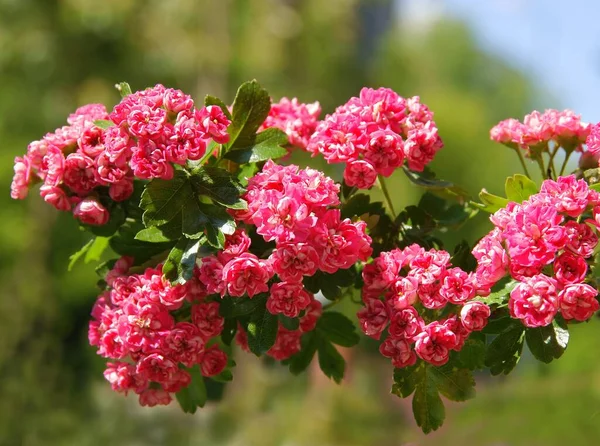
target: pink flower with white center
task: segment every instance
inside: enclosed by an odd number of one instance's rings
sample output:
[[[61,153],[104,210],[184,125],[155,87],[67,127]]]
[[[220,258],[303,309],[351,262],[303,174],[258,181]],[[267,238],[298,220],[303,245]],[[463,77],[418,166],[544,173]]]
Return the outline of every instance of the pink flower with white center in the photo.
[[[316,250],[309,243],[285,243],[277,246],[269,258],[274,271],[284,282],[300,282],[304,276],[311,276],[315,274],[319,265],[319,258]]]
[[[57,186],[61,183],[63,178],[65,158],[61,150],[54,146],[48,146],[47,151],[42,160],[42,164],[39,171],[44,181],[44,186]]]
[[[202,337],[206,340],[218,336],[223,330],[225,319],[219,315],[219,302],[209,302],[207,303],[201,303],[193,305],[191,310],[192,322],[197,326]]]
[[[565,224],[565,230],[567,241],[565,247],[568,250],[585,258],[592,257],[594,250],[598,243],[598,237],[589,225],[582,223],[578,223],[574,221],[570,221]]]
[[[80,150],[80,153],[93,159],[102,153],[105,149],[103,142],[104,140],[104,130],[101,128],[94,125],[90,125],[85,129],[77,139],[77,143]]]
[[[71,203],[67,195],[64,190],[60,187],[48,186],[45,185],[40,187],[40,194],[44,201],[50,204],[59,210],[64,211],[71,211]]]
[[[154,138],[160,134],[167,119],[167,112],[161,108],[153,108],[147,105],[140,104],[132,107],[127,117],[127,122],[129,130],[133,135],[139,138]]]
[[[586,143],[588,151],[594,155],[600,154],[600,123],[592,126],[590,133],[587,138]]]
[[[94,160],[98,183],[106,183],[111,185],[123,181],[130,173],[130,167],[126,164],[118,166],[110,160],[110,156],[107,152],[103,152]],[[71,157],[78,154],[72,154],[68,156]],[[67,157],[67,162],[70,160]],[[68,174],[65,171],[65,176]]]
[[[490,140],[503,144],[509,145],[516,148],[521,143],[523,135],[527,130],[526,126],[517,120],[513,118],[502,121],[492,128],[490,132]]]
[[[509,305],[509,309],[511,317],[521,319],[526,327],[537,327],[549,325],[554,318],[558,310],[557,282],[553,279],[541,274],[526,279],[512,290],[510,294]]]
[[[206,287],[208,293],[213,294],[222,293],[225,288],[225,283],[223,279],[223,264],[214,256],[209,256],[202,258],[199,270],[199,274],[198,278]]]
[[[374,185],[377,178],[377,172],[372,164],[364,160],[356,160],[347,164],[343,174],[345,183],[349,186],[361,189],[369,189]]]
[[[515,217],[521,210],[521,205],[517,203],[513,202],[509,202],[505,208],[500,209],[490,216],[490,221],[501,231],[497,231],[497,237],[501,242],[501,232],[505,230],[507,226]]]
[[[322,314],[322,304],[317,300],[313,298],[308,306],[305,310],[305,314],[300,319],[299,330],[304,333],[314,330],[316,326],[318,320]]]
[[[89,225],[98,226],[105,225],[109,220],[110,216],[108,210],[100,203],[95,199],[91,197],[88,197],[79,202],[75,207],[72,215],[84,224]]]
[[[393,366],[399,368],[415,365],[417,357],[409,342],[405,339],[400,339],[388,338],[379,346],[379,351],[384,357],[391,358]]]
[[[177,364],[169,358],[159,353],[152,353],[141,358],[136,365],[136,372],[144,379],[156,382],[166,382],[170,380],[172,376],[178,372]]]
[[[424,327],[424,330],[416,336],[415,347],[416,354],[422,359],[436,366],[440,366],[446,363],[449,358],[450,350],[454,349],[457,344],[457,336],[449,328],[437,321],[434,321]]]
[[[136,303],[130,302],[122,306],[123,316],[119,321],[118,330],[118,336],[127,347],[132,351],[148,350],[153,344],[155,340],[155,336],[157,332],[172,329],[175,323],[173,318],[166,308],[158,303],[146,301]]]
[[[111,165],[122,168],[126,168],[132,155],[132,148],[135,144],[133,138],[130,138],[129,133],[121,127],[117,126],[112,126],[105,130],[103,135],[104,139],[104,149],[103,155]]]
[[[64,163],[63,183],[67,186],[74,192],[79,195],[84,195],[92,191],[95,187],[100,185],[96,173],[96,168],[93,160],[89,157],[80,153],[73,153],[68,155]]]
[[[122,362],[117,362],[113,363],[108,363],[104,375],[105,379],[110,383],[113,390],[127,395],[128,391],[132,390],[138,394],[144,391],[148,386],[148,381],[142,378],[136,373],[136,369],[134,365]]]
[[[172,400],[171,395],[163,389],[152,388],[148,388],[142,392],[139,396],[139,402],[141,406],[148,407],[154,407],[158,405],[168,405]]]
[[[547,120],[548,116],[544,115],[537,111],[535,111],[525,116],[524,121],[526,128],[523,134],[522,141],[525,144],[529,146],[533,146],[547,142],[553,137],[553,129],[551,121]]]
[[[473,249],[472,252],[477,261],[477,267],[475,273],[478,286],[484,288],[491,287],[499,280],[506,275],[509,262],[508,255],[502,245],[501,233],[499,229],[495,229],[481,239]]]
[[[555,276],[559,284],[563,286],[570,284],[580,283],[584,281],[588,267],[587,263],[583,257],[569,252],[565,252],[556,258],[553,265]]]
[[[317,219],[306,204],[290,197],[281,197],[280,199],[262,206],[253,217],[253,221],[257,228],[257,233],[261,235],[268,241],[274,241],[281,243],[298,239],[305,239],[311,229],[316,223]]]
[[[301,180],[299,190],[299,198],[303,199],[307,204],[309,203],[313,206],[318,206],[322,207],[331,206],[338,206],[340,202],[339,196],[340,186],[331,179],[318,170],[307,168],[297,172]]]
[[[127,178],[123,180],[110,185],[109,188],[109,194],[110,198],[116,202],[121,202],[127,200],[133,194],[134,190],[134,186],[133,179]]]
[[[438,134],[438,130],[434,121],[430,121],[425,124],[421,124],[408,131],[403,147],[408,166],[411,170],[422,172],[427,164],[433,160],[437,152],[443,148],[443,143]]]
[[[279,361],[282,361],[289,358],[300,351],[301,347],[301,340],[302,332],[298,330],[288,330],[280,324],[279,327],[275,343],[271,349],[267,353],[267,355]]]
[[[398,339],[405,339],[412,342],[417,335],[423,330],[424,322],[414,307],[408,307],[403,309],[395,311],[392,311],[392,315],[388,331],[391,338]]]
[[[402,165],[404,160],[403,141],[399,135],[389,130],[380,130],[372,133],[368,143],[365,148],[365,160],[369,162],[373,166],[376,171],[386,177],[391,175],[395,169]]]
[[[371,120],[377,123],[382,127],[389,127],[395,132],[400,133],[402,124],[406,116],[408,102],[410,101],[412,109],[415,114],[420,112],[422,104],[418,104],[419,98],[417,97],[411,98],[407,100],[401,97],[391,89],[387,88],[380,88],[376,89],[364,88],[360,92],[360,106],[365,108],[360,113],[365,120]],[[372,116],[364,116],[369,113]]]
[[[271,286],[270,295],[267,301],[266,306],[267,310],[272,314],[282,314],[291,318],[297,317],[301,311],[308,307],[313,297],[306,291],[301,283],[293,282],[294,283],[284,282],[276,283]]]
[[[205,133],[205,138],[212,138],[216,143],[223,144],[229,142],[230,137],[227,131],[231,121],[219,106],[211,105],[212,106],[203,107],[195,111],[195,116],[200,126],[201,131]]]
[[[182,111],[189,111],[193,108],[194,103],[190,95],[185,94],[180,90],[169,88],[164,91],[163,104],[167,111],[173,113],[178,113]]]
[[[240,297],[246,294],[251,298],[258,294],[269,290],[268,282],[273,274],[272,270],[268,263],[249,253],[244,253],[238,257],[229,261],[223,268],[223,279],[225,283],[226,292],[231,296],[236,297]]]
[[[441,282],[437,281],[437,282],[431,284],[425,285],[420,285],[418,291],[420,301],[425,308],[434,310],[443,308],[446,305],[447,301],[440,293],[441,286]]]
[[[362,274],[364,284],[363,291],[371,291],[379,294],[394,283],[398,278],[402,265],[394,254],[395,250],[391,252],[382,252],[372,263],[365,265]]]
[[[132,300],[137,301],[137,299],[132,296],[135,293],[139,293],[143,285],[139,275],[122,275],[115,276],[115,271],[111,275],[111,280],[110,285],[112,288],[110,295],[112,304],[116,306],[122,306]]]
[[[218,258],[222,263],[226,263],[230,260],[248,251],[251,244],[251,240],[243,229],[238,229],[231,235],[225,235],[225,244],[223,250],[218,253]]]
[[[177,116],[174,127],[167,123],[164,133],[166,144],[165,152],[167,159],[171,162],[182,165],[188,160],[199,160],[206,152],[206,142],[203,138],[204,136],[192,113],[188,112],[180,112]]]
[[[364,302],[365,307],[358,311],[357,316],[362,330],[366,335],[375,339],[379,339],[383,331],[386,327],[389,321],[388,311],[385,303],[377,299],[369,299]]]
[[[172,179],[174,174],[173,167],[167,160],[164,150],[164,146],[158,145],[155,141],[146,139],[140,139],[137,146],[133,148],[133,153],[130,164],[134,174],[137,178],[144,179],[160,178],[166,180]]]
[[[442,297],[451,303],[459,305],[464,303],[474,297],[477,291],[477,283],[474,275],[466,272],[459,268],[452,268],[447,270],[445,277],[443,279],[439,292]]]
[[[385,295],[386,302],[392,314],[394,310],[400,310],[408,308],[416,302],[418,298],[417,293],[419,286],[418,280],[412,277],[398,277],[389,287],[389,289]]]
[[[219,374],[226,368],[228,360],[226,353],[221,350],[218,345],[214,345],[207,349],[202,357],[200,365],[201,372],[203,376],[208,377],[214,376]]]
[[[566,320],[570,320],[585,321],[592,317],[595,312],[599,309],[599,304],[596,298],[598,291],[590,285],[584,284],[575,284],[571,285],[567,285],[560,293],[558,297],[560,312]]]
[[[463,306],[460,313],[460,319],[463,326],[470,331],[481,331],[487,324],[491,311],[488,305],[478,301],[470,301]]]
[[[200,358],[204,350],[205,341],[197,326],[188,322],[177,322],[173,328],[164,333],[162,340],[162,347],[161,351],[168,356],[188,367],[192,367]]]
[[[29,185],[31,181],[32,167],[28,157],[26,155],[23,157],[16,157],[14,161],[14,176],[11,185],[11,199],[24,199],[28,196]]]
[[[581,215],[586,209],[588,205],[589,189],[588,185],[583,179],[577,180],[574,174],[564,177],[559,177],[556,181],[549,179],[543,182],[538,196],[544,201],[555,206],[558,212],[565,213],[571,217],[575,218]]]
[[[411,269],[408,276],[416,278],[421,285],[430,285],[443,278],[446,273],[446,267],[450,260],[450,255],[447,251],[431,249],[420,254],[415,257],[410,261],[409,265]]]

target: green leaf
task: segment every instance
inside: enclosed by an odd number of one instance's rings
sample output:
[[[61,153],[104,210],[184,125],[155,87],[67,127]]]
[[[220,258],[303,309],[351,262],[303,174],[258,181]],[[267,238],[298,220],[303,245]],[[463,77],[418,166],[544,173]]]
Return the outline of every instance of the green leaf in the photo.
[[[177,240],[182,236],[180,223],[173,219],[172,221],[160,227],[153,226],[143,229],[136,234],[135,239],[138,240],[151,243],[159,243]]]
[[[491,194],[485,189],[482,189],[479,194],[479,198],[482,203],[471,202],[471,206],[472,205],[486,212],[490,213],[494,213],[500,209],[504,208],[508,205],[509,201],[505,198]]]
[[[224,297],[220,302],[219,311],[220,315],[226,318],[233,318],[250,314],[255,312],[260,307],[265,307],[268,294],[262,293],[251,298],[245,297],[237,297],[233,298],[228,296]]]
[[[124,98],[129,95],[133,93],[132,92],[130,85],[126,82],[121,82],[117,84],[116,83],[115,87],[120,93],[121,97]]]
[[[226,104],[220,99],[214,96],[208,95],[207,96],[206,94],[204,103],[206,107],[207,106],[215,105],[220,107],[223,112],[227,117],[227,118],[231,120],[232,116]]]
[[[232,381],[233,379],[233,374],[231,370],[229,369],[224,369],[220,374],[213,376],[209,377],[211,379],[218,382],[223,382],[223,383]]]
[[[490,368],[491,375],[507,374],[512,371],[520,359],[524,341],[525,333],[525,327],[518,321],[516,321],[496,337],[488,347],[485,360],[485,366]]]
[[[456,353],[457,363],[462,367],[471,370],[483,369],[484,365],[486,349],[486,338],[484,334],[475,332],[470,334],[460,351]]]
[[[68,265],[68,271],[71,271],[77,262],[84,257],[84,256],[93,244],[95,239],[91,239],[80,249],[69,257],[70,261]]]
[[[141,222],[128,222],[123,225],[115,235],[110,238],[109,244],[112,250],[120,255],[133,256],[135,265],[140,265],[157,255],[169,250],[174,246],[174,242],[162,243],[149,243],[134,239],[136,235],[142,228]]]
[[[236,163],[241,164],[254,163],[279,158],[288,154],[288,150],[284,147],[288,141],[286,134],[278,128],[269,128],[257,134],[255,138],[248,139],[248,145],[243,146],[230,151],[225,154],[224,158],[228,159]]]
[[[202,376],[198,367],[188,369],[192,379],[190,385],[176,393],[176,397],[181,407],[184,412],[194,414],[198,407],[204,407],[207,399],[206,387],[203,376]]]
[[[192,170],[190,176],[190,180],[194,189],[197,194],[207,196],[212,200],[226,207],[234,209],[247,209],[247,203],[239,197],[243,190],[238,183],[236,179],[226,170],[214,167],[200,167]]]
[[[189,240],[183,237],[182,237],[172,249],[170,252],[168,257],[163,266],[163,273],[167,279],[174,283],[184,283],[192,278],[197,255],[200,245],[200,240]]]
[[[146,227],[164,225],[172,220],[180,214],[185,222],[187,218],[193,219],[197,213],[197,205],[193,190],[187,174],[181,170],[176,170],[174,176],[171,180],[153,179],[146,186],[142,194],[140,206],[145,211],[143,215],[143,221]],[[195,214],[190,217],[190,213]]]
[[[308,368],[317,350],[319,343],[319,337],[314,330],[303,335],[301,341],[301,349],[298,353],[291,357],[289,365],[289,369],[292,374],[297,375],[301,373]]]
[[[417,424],[422,430],[426,434],[436,430],[441,427],[445,418],[445,410],[444,405],[440,397],[434,380],[425,368],[422,374],[422,378],[416,387],[412,403],[413,413]]]
[[[99,261],[106,249],[109,245],[109,238],[105,237],[96,237],[92,244],[86,252],[84,261],[87,263],[94,261]]]
[[[550,363],[552,360],[560,358],[566,349],[569,341],[569,333],[565,323],[560,324],[556,319],[549,325],[544,327],[528,328],[525,336],[528,347],[535,358],[545,363]]]
[[[124,210],[121,205],[115,205],[110,210],[110,217],[108,222],[104,225],[99,226],[85,225],[80,225],[88,231],[97,236],[105,237],[109,237],[117,232],[119,228],[123,225],[126,219],[126,215]]]
[[[399,397],[404,398],[408,397],[414,392],[420,378],[420,374],[415,365],[410,367],[398,368],[394,368],[394,383],[391,392]]]
[[[517,203],[521,203],[526,200],[532,195],[538,193],[538,187],[531,179],[524,175],[520,174],[516,174],[511,177],[508,177],[505,184],[505,192],[509,201],[513,201]]]
[[[326,339],[335,344],[346,347],[351,347],[357,344],[361,340],[352,321],[342,314],[338,312],[327,311],[323,313],[317,324],[317,329],[322,335]]]
[[[471,371],[467,369],[455,367],[449,363],[439,367],[428,367],[430,373],[435,382],[437,388],[440,393],[450,400],[459,402],[468,400],[475,396],[475,383]]]
[[[370,198],[367,194],[359,193],[352,196],[347,202],[342,205],[341,212],[341,218],[352,218],[356,216],[360,216],[364,214],[369,212]]]
[[[107,129],[115,125],[114,122],[113,122],[109,120],[96,120],[93,122],[95,126],[100,128],[103,129]]]
[[[225,345],[230,346],[237,332],[238,325],[237,324],[237,319],[229,318],[225,320],[223,329],[221,333],[221,339]]]
[[[260,356],[268,351],[274,344],[276,339],[278,328],[278,321],[277,316],[273,315],[265,309],[261,308],[253,313],[247,326],[248,345],[251,352],[258,356]]]
[[[337,350],[330,342],[323,339],[319,339],[318,348],[318,356],[319,366],[325,375],[339,384],[343,378],[345,370],[345,361],[344,359]]]
[[[479,297],[475,299],[487,304],[488,305],[497,305],[502,306],[507,304],[510,296],[511,291],[517,286],[518,282],[512,279],[506,278],[496,284],[492,289],[493,291],[487,296],[483,297]]]
[[[589,189],[600,192],[600,183],[597,183],[589,185]]]
[[[282,314],[278,314],[278,319],[282,326],[288,330],[295,331],[293,330],[298,330],[300,323],[300,319],[297,317],[291,318],[286,316]]]
[[[228,129],[230,140],[227,146],[232,148],[247,146],[248,141],[252,141],[258,129],[262,124],[268,115],[271,105],[271,101],[268,92],[260,86],[256,80],[252,80],[241,85],[238,90],[233,104],[232,113],[232,122]]]
[[[406,175],[410,181],[419,186],[428,189],[443,189],[450,188],[454,186],[454,184],[448,181],[436,179],[431,175],[427,175],[427,173],[421,173],[413,171],[409,169],[405,166],[403,166],[403,170]]]

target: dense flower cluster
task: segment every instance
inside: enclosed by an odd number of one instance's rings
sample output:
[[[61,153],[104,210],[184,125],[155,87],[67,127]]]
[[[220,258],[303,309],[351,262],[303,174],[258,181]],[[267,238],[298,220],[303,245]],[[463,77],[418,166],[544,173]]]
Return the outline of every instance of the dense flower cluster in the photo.
[[[42,139],[31,143],[25,155],[15,159],[15,173],[11,188],[11,196],[16,199],[26,198],[30,185],[42,182],[40,193],[44,200],[60,210],[70,211],[83,223],[93,225],[104,225],[109,219],[108,203],[124,201],[133,193],[133,178],[146,179],[156,178],[169,179],[173,177],[173,164],[185,164],[187,160],[199,160],[205,153],[208,139],[223,143],[228,141],[227,127],[231,123],[218,106],[195,108],[192,98],[180,91],[157,85],[155,87],[128,95],[108,114],[104,106],[99,104],[92,104],[80,108],[67,119],[69,125],[48,134]],[[99,120],[109,120],[111,126],[105,129],[94,124]]]
[[[366,335],[379,340],[387,326],[387,336],[380,346],[381,354],[391,359],[394,367],[406,367],[414,364],[418,357],[436,366],[446,364],[452,350],[459,351],[471,332],[483,329],[490,314],[489,306],[473,299],[479,294],[476,276],[450,264],[450,256],[445,250],[427,250],[414,244],[402,250],[398,249],[383,253],[363,269],[364,286],[362,292],[364,307],[358,313],[361,328]],[[450,309],[441,320],[428,320],[419,309],[433,310]]]
[[[92,313],[93,318],[89,326],[89,343],[98,348],[98,354],[110,360],[104,375],[115,391],[125,393],[132,391],[139,395],[140,404],[147,406],[170,403],[172,395],[190,384],[191,377],[186,368],[199,367],[203,376],[213,376],[222,372],[227,364],[227,356],[211,339],[220,335],[225,321],[219,314],[219,303],[214,301],[204,301],[202,294],[197,293],[199,283],[193,280],[183,285],[170,285],[163,277],[160,265],[155,268],[147,268],[143,274],[130,274],[129,269],[132,263],[131,258],[121,258],[105,278],[110,289],[100,296],[94,306]],[[179,320],[177,311],[185,305],[190,305],[191,321]]]
[[[578,180],[573,175],[553,180],[544,180],[540,192],[520,204],[513,202],[490,217],[496,228],[483,238],[473,249],[473,254],[478,262],[476,277],[480,286],[489,288],[507,274],[519,282],[511,293],[509,302],[510,316],[521,319],[528,328],[549,325],[559,311],[566,320],[574,319],[580,321],[590,318],[598,309],[597,290],[584,282],[588,271],[587,260],[593,255],[598,242],[597,230],[600,226],[600,194],[590,189],[584,180]]]
[[[358,97],[353,97],[345,104],[337,108],[335,112],[319,124],[306,149],[314,155],[321,153],[329,163],[346,163],[344,177],[346,184],[367,190],[374,184],[378,174],[387,177],[406,161],[410,169],[421,172],[443,146],[431,111],[416,97],[405,99],[390,89],[384,88],[377,89],[363,88]]]
[[[515,119],[508,119],[501,122],[490,130],[490,136],[492,140],[512,147],[524,150],[526,156],[533,157],[544,151],[548,151],[548,144],[552,142],[570,152],[574,150],[581,152],[591,129],[590,124],[582,122],[580,116],[569,110],[561,111],[550,109],[542,113],[535,111],[525,116],[523,123]]]
[[[289,99],[285,97],[277,103],[272,104],[269,114],[260,129],[273,128],[278,128],[286,133],[289,143],[294,146],[304,149],[307,147],[310,138],[316,129],[321,110],[319,102],[310,103],[308,104],[300,103],[297,98]]]

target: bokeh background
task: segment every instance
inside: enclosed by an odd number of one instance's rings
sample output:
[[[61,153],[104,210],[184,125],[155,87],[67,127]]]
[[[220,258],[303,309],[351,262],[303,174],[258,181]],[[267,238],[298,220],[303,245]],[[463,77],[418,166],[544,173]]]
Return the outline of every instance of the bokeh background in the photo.
[[[256,77],[275,97],[294,96],[305,102],[320,101],[326,113],[356,94],[362,86],[389,86],[405,96],[419,95],[434,111],[445,146],[432,165],[440,177],[457,182],[475,194],[482,187],[501,193],[504,177],[518,170],[518,162],[504,149],[488,141],[488,130],[501,119],[521,116],[535,108],[572,108],[589,121],[600,121],[600,28],[596,25],[600,10],[597,0],[144,0],[0,0],[0,191],[0,355],[0,445],[216,445],[265,446],[376,445],[596,445],[600,443],[600,325],[595,321],[572,331],[572,343],[562,359],[546,367],[535,363],[526,355],[515,372],[507,378],[490,380],[485,374],[478,376],[478,399],[462,404],[448,404],[446,425],[427,438],[414,426],[409,403],[390,396],[391,367],[367,341],[347,355],[350,372],[341,387],[328,382],[316,368],[300,378],[291,378],[285,369],[238,353],[235,382],[226,389],[222,403],[210,405],[193,416],[183,415],[175,404],[167,408],[143,409],[135,399],[113,394],[102,378],[103,363],[87,344],[87,319],[95,296],[93,266],[81,264],[67,274],[68,255],[87,240],[70,216],[60,215],[35,196],[24,202],[11,202],[9,194],[13,157],[24,152],[28,142],[63,124],[68,113],[86,102],[105,102],[109,107],[119,100],[113,84],[126,79],[135,90],[158,83],[182,89],[200,100],[208,92],[230,102],[239,83]],[[419,192],[398,173],[391,181],[396,207],[417,201]],[[481,215],[460,232],[443,235],[450,248],[462,237],[474,241],[487,230],[485,217]],[[350,304],[343,310],[350,314],[357,310]],[[329,169],[328,173],[339,178],[341,172]],[[299,162],[320,163],[300,157]]]

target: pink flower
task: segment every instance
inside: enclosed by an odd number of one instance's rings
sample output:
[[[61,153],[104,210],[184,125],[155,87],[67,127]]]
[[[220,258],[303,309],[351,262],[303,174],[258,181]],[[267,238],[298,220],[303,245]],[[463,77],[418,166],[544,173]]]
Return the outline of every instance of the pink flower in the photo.
[[[536,327],[549,325],[552,321],[558,310],[557,284],[555,280],[541,274],[525,279],[510,292],[509,307],[511,317],[521,319],[526,327]]]
[[[67,186],[74,192],[79,195],[84,195],[92,191],[95,187],[99,185],[98,179],[96,173],[96,167],[92,159],[80,153],[73,153],[68,155],[64,163],[63,183]]]
[[[108,119],[108,114],[106,109],[103,104],[96,103],[92,103],[80,107],[73,113],[69,115],[67,121],[70,125],[74,125],[79,124],[88,123],[92,122],[96,120]]]
[[[600,122],[599,124],[593,125],[591,129],[590,133],[586,140],[586,144],[589,152],[595,155],[600,153]]]
[[[565,230],[567,239],[565,248],[570,251],[583,257],[587,258],[593,255],[594,250],[598,243],[598,237],[589,225],[582,223],[578,223],[574,221],[570,221],[565,224]]]
[[[190,95],[185,94],[180,90],[169,88],[165,90],[164,95],[163,104],[167,111],[173,113],[178,113],[182,111],[187,111],[191,110],[194,104],[192,99]]]
[[[219,315],[219,302],[209,302],[207,303],[201,303],[193,305],[191,311],[192,321],[198,328],[205,341],[220,334],[223,330],[225,319]]]
[[[410,344],[406,339],[400,339],[388,338],[380,345],[379,349],[380,353],[385,357],[391,358],[393,366],[398,368],[407,367],[415,364],[417,357]]]
[[[116,202],[121,202],[126,200],[133,194],[134,190],[134,184],[132,180],[128,179],[123,180],[118,182],[110,185],[109,190],[109,194],[110,198]]]
[[[177,364],[172,360],[159,353],[152,353],[140,359],[136,366],[136,371],[141,377],[150,381],[161,382],[168,382],[174,374],[178,372]]]
[[[164,145],[158,144],[152,140],[143,138],[138,140],[138,145],[133,150],[133,155],[131,159],[130,164],[134,174],[137,178],[144,179],[160,178],[166,180],[172,179],[174,173],[172,165],[168,162]]]
[[[599,304],[596,298],[598,291],[589,285],[585,284],[575,284],[571,285],[567,285],[560,293],[558,297],[559,305],[561,313],[566,320],[570,320],[574,319],[578,321],[584,321],[590,318],[599,308]]]
[[[587,263],[583,257],[569,252],[565,252],[556,258],[553,265],[556,278],[561,286],[583,282],[585,278],[588,268]]]
[[[437,280],[441,280],[446,275],[446,266],[449,264],[450,256],[448,252],[440,250],[431,249],[431,250],[423,252],[412,259],[409,264],[411,269],[409,276],[417,279],[420,285],[429,285],[434,284]]]
[[[206,287],[208,294],[222,293],[225,288],[225,283],[223,277],[223,264],[214,256],[208,256],[203,258],[198,272],[198,278]]]
[[[90,125],[78,136],[77,143],[81,154],[93,159],[102,153],[105,149],[103,141],[104,130],[94,125]]]
[[[300,343],[302,332],[298,330],[289,330],[284,328],[280,323],[275,343],[271,349],[266,354],[279,361],[282,361],[289,358],[300,351],[301,347],[301,343]]]
[[[267,301],[266,307],[269,312],[273,314],[283,314],[288,317],[293,318],[299,315],[301,311],[308,307],[313,297],[306,291],[301,283],[295,283],[282,282],[271,285],[270,295]]]
[[[32,166],[26,154],[24,157],[16,157],[14,161],[14,175],[11,186],[11,198],[16,199],[24,199],[27,197],[29,186],[31,180]]]
[[[141,378],[136,372],[134,365],[122,362],[109,363],[108,363],[104,374],[105,379],[110,383],[113,390],[127,395],[129,390],[133,390],[138,394],[144,391],[148,386],[148,381]]]
[[[543,182],[538,196],[544,201],[555,206],[558,212],[565,213],[571,217],[575,218],[582,214],[586,209],[588,205],[589,189],[588,185],[583,179],[577,180],[574,174],[564,177],[559,177],[556,181],[549,179]]]
[[[49,145],[47,149],[46,153],[42,159],[42,163],[39,170],[43,177],[45,186],[57,186],[62,182],[63,176],[65,159],[62,151],[55,146]]]
[[[45,185],[40,187],[40,194],[44,201],[50,204],[59,210],[64,211],[71,211],[71,203],[67,195],[64,190],[60,187],[48,186]]]
[[[219,374],[226,368],[228,359],[226,353],[221,350],[218,345],[214,345],[207,349],[202,357],[202,361],[200,365],[202,375],[207,377],[214,376]]]
[[[191,367],[198,362],[204,350],[205,341],[200,331],[197,326],[188,322],[177,322],[175,326],[166,332],[162,341],[162,352],[181,363],[187,367]]]
[[[139,398],[139,402],[141,406],[152,407],[159,405],[168,405],[172,400],[170,394],[163,389],[149,388],[140,393]]]
[[[195,116],[199,123],[201,129],[205,134],[206,138],[211,138],[216,142],[220,144],[224,144],[228,142],[230,138],[227,129],[231,122],[224,113],[219,106],[212,105],[196,110]]]
[[[440,295],[446,300],[454,304],[462,304],[474,297],[477,290],[477,284],[473,275],[466,272],[459,268],[452,268],[447,270],[446,274],[442,281],[442,284],[439,291]]]
[[[373,186],[377,178],[377,173],[372,164],[364,160],[359,160],[348,163],[344,171],[344,179],[346,184],[352,187],[354,186],[360,189],[368,189]]]
[[[152,138],[160,134],[166,121],[166,111],[161,108],[153,108],[147,105],[137,105],[132,107],[127,117],[127,122],[129,130],[133,135],[139,138]]]
[[[496,142],[517,147],[515,146],[521,143],[523,135],[528,128],[517,120],[510,118],[501,122],[491,129],[490,134],[490,139]]]
[[[386,302],[391,310],[401,310],[409,307],[415,303],[418,299],[417,292],[419,285],[418,280],[413,277],[400,277],[389,286],[389,291],[385,294]]]
[[[110,215],[106,208],[95,199],[90,197],[86,198],[78,203],[73,211],[73,215],[84,224],[98,226],[106,224],[109,220]]]
[[[424,322],[414,307],[408,307],[392,313],[392,317],[388,330],[391,338],[396,339],[405,339],[412,342],[417,335],[423,330]]]
[[[223,267],[223,278],[227,293],[231,296],[238,297],[246,294],[251,298],[258,294],[269,290],[268,282],[273,273],[269,265],[264,261],[259,259],[254,255],[249,253],[245,253],[230,261]]]
[[[218,257],[221,262],[225,264],[230,260],[248,251],[251,244],[251,240],[243,229],[238,229],[231,235],[226,235],[225,240],[225,244],[223,250],[218,253]]]
[[[290,144],[302,148],[306,148],[310,137],[316,129],[318,118],[321,112],[321,108],[318,102],[307,104],[300,103],[297,98],[289,99],[285,97],[278,103],[273,103],[268,116],[262,126],[262,129],[274,127],[278,128],[286,133]]]
[[[463,326],[470,331],[481,331],[485,326],[491,313],[489,306],[479,301],[470,301],[463,306],[460,313],[460,319]]]
[[[422,359],[436,366],[440,366],[444,364],[448,361],[450,352],[457,344],[457,336],[449,328],[437,321],[434,321],[424,327],[424,330],[416,336],[415,349],[417,355]]]
[[[495,229],[480,240],[471,252],[477,261],[477,267],[475,273],[478,286],[484,288],[491,287],[499,280],[506,275],[508,268],[508,255],[502,245],[501,232],[497,229]]]
[[[277,246],[271,255],[270,260],[274,271],[283,281],[290,282],[297,282],[301,281],[303,276],[311,276],[315,274],[319,265],[319,258],[316,250],[309,243],[285,243]]]
[[[380,130],[372,133],[368,143],[365,148],[365,160],[369,162],[374,168],[379,173],[386,177],[391,175],[395,169],[401,166],[404,160],[403,141],[399,135],[389,130]]]
[[[357,316],[362,330],[366,335],[375,339],[379,339],[389,320],[388,312],[386,306],[382,301],[375,299],[370,299],[365,302],[365,307],[358,311]]]
[[[300,318],[300,323],[299,330],[304,333],[314,330],[318,321],[322,314],[322,304],[317,300],[313,298],[306,309],[304,316]]]

